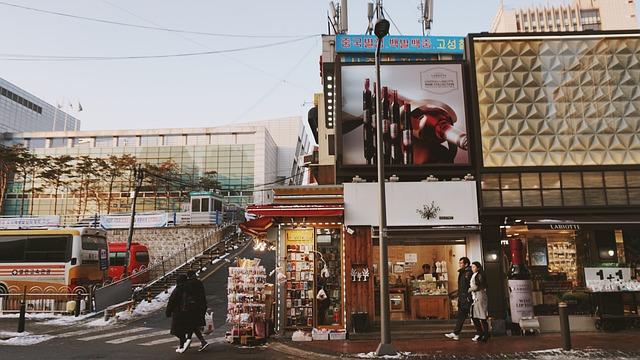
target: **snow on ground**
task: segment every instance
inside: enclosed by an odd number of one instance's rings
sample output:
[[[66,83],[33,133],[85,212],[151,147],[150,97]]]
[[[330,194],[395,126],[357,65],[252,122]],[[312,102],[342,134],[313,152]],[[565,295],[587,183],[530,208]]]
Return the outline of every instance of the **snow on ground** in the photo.
[[[116,317],[111,318],[106,322],[103,317],[90,321],[84,322],[84,321],[97,315],[97,312],[85,314],[80,316],[65,316],[50,314],[39,313],[33,314],[26,314],[26,319],[34,319],[38,320],[42,319],[41,324],[59,326],[83,322],[82,326],[103,326],[112,325],[121,320],[125,320],[132,319],[147,315],[165,307],[171,292],[176,286],[172,286],[167,293],[163,292],[158,295],[149,302],[143,301],[137,304],[132,313],[124,311],[118,313]],[[55,337],[51,335],[42,335],[32,334],[28,332],[4,332],[0,331],[0,345],[9,345],[24,346],[36,344],[49,340]],[[8,314],[6,315],[0,315],[0,318],[18,318],[20,314]]]
[[[395,355],[387,355],[379,356],[374,353],[376,352],[371,352],[367,353],[363,353],[355,354],[352,356],[359,358],[372,358],[393,359],[403,359],[403,358],[411,355],[411,353],[409,352],[399,352]]]

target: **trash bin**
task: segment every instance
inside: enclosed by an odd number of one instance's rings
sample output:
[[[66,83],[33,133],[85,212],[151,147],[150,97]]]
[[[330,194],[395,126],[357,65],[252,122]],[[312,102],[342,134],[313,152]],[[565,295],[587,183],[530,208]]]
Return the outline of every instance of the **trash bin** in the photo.
[[[360,312],[356,313],[352,313],[352,319],[353,331],[356,333],[363,333],[367,331],[368,329],[368,313],[364,312]]]

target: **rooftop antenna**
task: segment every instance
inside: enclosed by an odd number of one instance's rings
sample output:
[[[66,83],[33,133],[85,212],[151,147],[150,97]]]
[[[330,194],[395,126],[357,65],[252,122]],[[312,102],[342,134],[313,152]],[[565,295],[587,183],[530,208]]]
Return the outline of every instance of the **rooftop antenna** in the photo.
[[[337,8],[333,1],[332,0],[329,4],[329,13],[328,18],[330,25],[333,30],[334,34],[336,34],[341,33],[339,20],[340,16],[340,9],[338,4]]]
[[[341,0],[340,11],[340,27],[341,33],[348,33],[348,15],[347,8],[348,8],[347,4],[347,0]]]
[[[372,35],[373,29],[373,24],[372,19],[373,21],[374,4],[372,3],[367,3],[367,11],[368,25],[366,33],[368,35]]]
[[[423,13],[421,22],[423,23],[423,36],[425,33],[425,29],[427,33],[429,33],[431,29],[431,25],[433,21],[433,0],[425,0],[425,2],[420,4],[423,6]]]

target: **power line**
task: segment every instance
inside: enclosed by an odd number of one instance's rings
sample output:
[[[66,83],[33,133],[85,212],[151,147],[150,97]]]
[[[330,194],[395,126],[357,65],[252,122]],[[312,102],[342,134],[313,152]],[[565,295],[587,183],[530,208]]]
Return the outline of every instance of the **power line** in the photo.
[[[280,36],[272,35],[244,35],[228,34],[204,32],[192,31],[176,29],[171,29],[160,27],[140,25],[107,20],[86,17],[64,13],[45,10],[8,3],[4,2],[0,2],[0,5],[3,5],[18,8],[26,10],[44,13],[59,16],[89,21],[121,26],[153,30],[169,32],[181,33],[198,35],[240,38],[286,38],[299,37],[299,35],[294,36],[292,35],[284,35]]]
[[[157,59],[164,58],[172,58],[198,56],[236,52],[267,48],[301,41],[318,36],[319,35],[313,35],[311,36],[269,44],[234,49],[222,50],[215,50],[202,52],[156,55],[128,56],[107,57],[95,56],[63,56],[41,55],[7,54],[0,54],[0,57],[6,57],[4,58],[0,58],[0,61],[85,61],[100,61],[123,60]]]

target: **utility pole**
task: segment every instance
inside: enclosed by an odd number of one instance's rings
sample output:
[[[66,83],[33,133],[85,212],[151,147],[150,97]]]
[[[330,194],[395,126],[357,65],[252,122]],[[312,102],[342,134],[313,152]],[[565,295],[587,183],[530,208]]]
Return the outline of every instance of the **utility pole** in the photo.
[[[135,184],[134,189],[131,195],[132,199],[131,212],[130,222],[125,255],[125,259],[123,275],[124,278],[128,277],[128,273],[130,260],[130,249],[133,237],[134,226],[135,220],[136,202],[142,182],[144,178],[144,171],[139,163],[137,167],[138,168],[134,168],[134,172]]]

